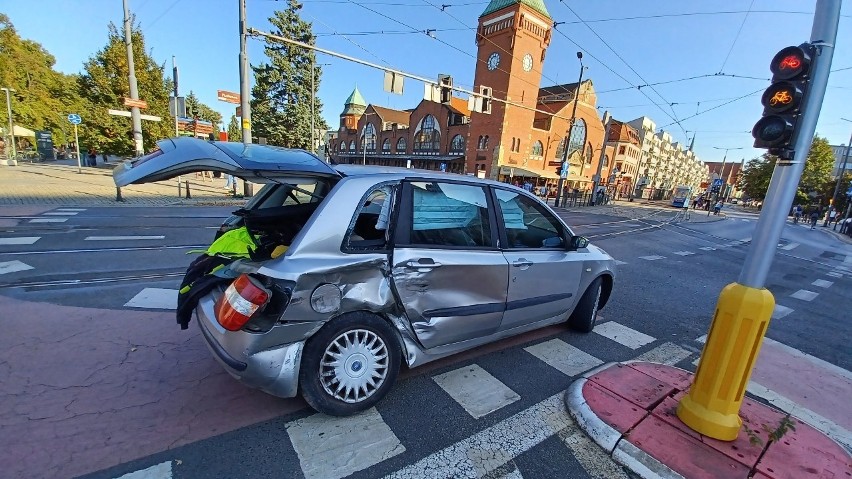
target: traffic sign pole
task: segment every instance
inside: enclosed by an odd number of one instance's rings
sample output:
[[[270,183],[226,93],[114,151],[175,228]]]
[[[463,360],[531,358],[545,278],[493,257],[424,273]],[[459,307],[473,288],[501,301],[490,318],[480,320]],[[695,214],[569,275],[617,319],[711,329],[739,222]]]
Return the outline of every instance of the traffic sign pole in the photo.
[[[75,146],[77,155],[78,169],[78,173],[82,173],[81,162],[80,150],[79,146],[78,133],[77,123],[74,123]]]

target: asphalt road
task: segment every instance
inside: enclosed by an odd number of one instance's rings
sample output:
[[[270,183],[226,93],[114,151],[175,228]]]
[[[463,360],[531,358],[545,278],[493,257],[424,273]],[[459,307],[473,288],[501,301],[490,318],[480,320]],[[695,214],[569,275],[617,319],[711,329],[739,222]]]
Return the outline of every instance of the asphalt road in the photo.
[[[53,210],[19,220],[18,225],[0,228],[0,238],[39,238],[30,244],[0,244],[0,297],[37,304],[46,320],[64,321],[69,313],[83,311],[109,325],[133,317],[133,345],[148,344],[160,353],[145,357],[148,364],[172,360],[176,366],[138,387],[121,367],[99,379],[98,390],[110,392],[110,374],[124,374],[121,392],[108,397],[135,396],[143,403],[125,417],[120,406],[110,405],[100,428],[75,415],[74,432],[63,439],[72,443],[67,452],[47,454],[47,458],[22,468],[0,446],[0,466],[18,476],[60,476],[115,477],[149,468],[148,477],[339,477],[352,473],[351,477],[438,477],[438,468],[468,460],[477,467],[474,477],[619,477],[620,472],[573,426],[557,427],[547,435],[524,425],[559,422],[549,408],[579,373],[568,374],[547,361],[549,348],[576,348],[600,363],[638,358],[665,360],[692,371],[702,344],[695,340],[707,332],[720,289],[737,279],[758,217],[735,207],[723,221],[686,223],[670,209],[648,210],[636,219],[577,211],[562,213],[573,229],[610,253],[620,264],[614,293],[599,322],[613,326],[584,335],[553,326],[402,373],[398,383],[375,409],[376,419],[365,425],[319,418],[298,399],[281,400],[247,389],[223,373],[204,348],[196,328],[181,332],[167,308],[127,306],[146,288],[176,290],[184,270],[195,256],[186,252],[205,247],[231,209],[207,207],[135,208],[98,207],[69,211]],[[766,337],[848,371],[852,368],[849,316],[852,309],[852,248],[821,229],[787,225],[767,285],[782,308],[767,330]],[[474,417],[452,393],[437,386],[441,377],[460,371],[493,378],[517,397],[482,417]],[[88,343],[87,324],[67,325],[80,354],[108,346]],[[179,395],[166,386],[185,377],[186,386]],[[7,438],[20,424],[3,420]],[[8,348],[0,363],[16,366]],[[35,444],[61,436],[43,437],[23,437]],[[30,219],[67,219],[61,222],[31,223]],[[332,437],[357,441],[339,446]],[[121,340],[121,330],[104,329]],[[330,444],[338,449],[324,450],[315,444]],[[175,424],[184,428],[174,432],[165,424]],[[804,289],[817,296],[796,294]],[[13,347],[12,339],[0,346]]]

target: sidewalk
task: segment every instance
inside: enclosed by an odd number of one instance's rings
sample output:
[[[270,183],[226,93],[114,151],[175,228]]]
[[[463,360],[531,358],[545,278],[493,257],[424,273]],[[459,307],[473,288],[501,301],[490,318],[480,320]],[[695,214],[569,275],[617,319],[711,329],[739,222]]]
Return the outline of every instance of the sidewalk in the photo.
[[[247,200],[241,197],[233,198],[224,187],[225,180],[221,178],[203,178],[194,174],[184,175],[179,197],[177,179],[148,184],[126,186],[121,189],[123,202],[116,201],[116,188],[112,178],[112,169],[117,163],[100,163],[100,157],[98,167],[83,167],[78,170],[75,160],[68,160],[33,163],[19,162],[17,166],[0,166],[0,205],[24,205],[135,206],[204,205],[243,205]],[[191,199],[186,199],[185,182],[189,180]],[[254,185],[255,194],[262,185]],[[239,194],[242,190],[241,183],[237,190]]]
[[[744,425],[735,441],[729,442],[712,439],[695,432],[680,421],[675,412],[679,401],[688,391],[693,374],[668,365],[644,362],[609,363],[589,372],[571,385],[565,396],[566,405],[580,427],[617,462],[644,478],[753,478],[852,478],[852,458],[839,444],[794,416],[795,430],[790,430],[777,441],[769,441],[764,427],[774,431],[787,414],[746,397],[740,412]],[[751,442],[746,426],[761,440],[760,445]]]

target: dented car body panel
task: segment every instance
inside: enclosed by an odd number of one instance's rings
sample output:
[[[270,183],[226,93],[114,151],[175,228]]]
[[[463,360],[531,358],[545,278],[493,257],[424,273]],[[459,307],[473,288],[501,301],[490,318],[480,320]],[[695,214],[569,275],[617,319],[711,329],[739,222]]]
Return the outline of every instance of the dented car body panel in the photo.
[[[312,339],[326,326],[353,313],[368,313],[390,324],[405,365],[414,367],[497,340],[567,320],[596,278],[605,277],[598,309],[602,308],[611,294],[616,262],[604,251],[579,238],[549,207],[527,192],[506,184],[466,176],[402,169],[341,166],[339,171],[326,164],[316,165],[296,151],[294,160],[266,170],[284,172],[274,178],[285,187],[288,176],[324,175],[331,190],[311,200],[317,203],[282,255],[236,266],[262,281],[280,299],[277,307],[265,306],[240,331],[225,330],[216,319],[216,306],[226,288],[216,287],[198,301],[195,311],[199,327],[212,353],[229,374],[248,385],[281,397],[294,397],[300,390],[299,379],[304,355]],[[196,168],[209,170],[212,157],[220,171],[250,178],[268,176],[262,171],[242,170],[242,166],[257,165],[262,159],[233,158],[232,148],[197,144],[201,140],[177,141],[162,145],[166,153],[116,173],[116,183],[141,182],[187,173],[194,159]],[[283,204],[281,222],[290,222]],[[252,155],[262,155],[263,148],[255,148]]]

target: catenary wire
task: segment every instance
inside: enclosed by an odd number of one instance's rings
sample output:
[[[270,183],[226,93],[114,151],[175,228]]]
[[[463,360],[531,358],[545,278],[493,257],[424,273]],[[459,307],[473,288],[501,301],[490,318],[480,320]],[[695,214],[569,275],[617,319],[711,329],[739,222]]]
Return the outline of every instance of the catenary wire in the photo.
[[[733,51],[742,31],[754,4],[755,0],[751,0],[748,10],[745,14],[737,32],[731,45],[719,70],[720,74],[723,70],[730,56]]]

